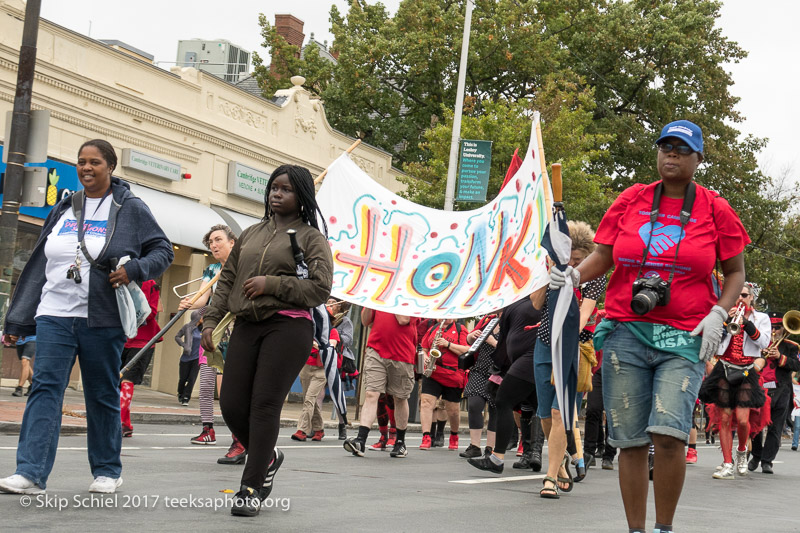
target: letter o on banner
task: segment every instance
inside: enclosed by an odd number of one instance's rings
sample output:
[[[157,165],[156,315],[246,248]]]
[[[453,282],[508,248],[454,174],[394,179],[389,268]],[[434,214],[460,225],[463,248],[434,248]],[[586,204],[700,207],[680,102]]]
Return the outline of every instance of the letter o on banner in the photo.
[[[461,261],[457,254],[449,252],[445,252],[433,256],[423,260],[414,271],[411,281],[413,289],[422,296],[427,297],[431,297],[439,294],[449,287],[458,273]],[[446,269],[446,274],[439,279],[433,271],[440,266]],[[432,281],[438,284],[430,288],[428,283]]]

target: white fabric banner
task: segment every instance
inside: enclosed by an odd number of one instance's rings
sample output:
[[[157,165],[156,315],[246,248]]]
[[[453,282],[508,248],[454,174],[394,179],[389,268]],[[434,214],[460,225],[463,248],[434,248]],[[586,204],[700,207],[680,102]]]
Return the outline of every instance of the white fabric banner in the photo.
[[[334,262],[332,295],[355,304],[396,314],[435,318],[462,318],[484,314],[500,309],[529,294],[547,283],[546,252],[539,244],[549,217],[543,190],[550,185],[542,176],[539,152],[534,134],[521,167],[494,200],[477,210],[447,212],[415,204],[392,193],[378,184],[344,154],[331,165],[316,198],[326,219]]]

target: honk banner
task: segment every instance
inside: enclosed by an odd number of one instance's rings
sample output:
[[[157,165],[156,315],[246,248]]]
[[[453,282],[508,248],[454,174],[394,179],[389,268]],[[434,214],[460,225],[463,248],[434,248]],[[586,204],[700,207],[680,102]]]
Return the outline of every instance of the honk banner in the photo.
[[[550,185],[543,176],[536,136],[532,134],[532,141],[520,168],[495,199],[477,210],[448,212],[421,206],[395,195],[375,182],[344,153],[331,165],[316,198],[326,219],[334,264],[332,295],[361,306],[397,314],[435,318],[465,318],[492,312],[527,296],[547,282],[546,253],[539,244],[549,217],[543,190]]]

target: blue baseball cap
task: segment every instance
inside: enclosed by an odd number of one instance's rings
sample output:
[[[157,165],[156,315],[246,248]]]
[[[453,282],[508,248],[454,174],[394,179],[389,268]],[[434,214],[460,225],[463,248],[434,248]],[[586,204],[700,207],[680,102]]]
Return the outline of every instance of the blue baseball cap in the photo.
[[[658,146],[665,138],[672,137],[678,138],[682,140],[695,151],[701,154],[703,153],[703,138],[701,128],[695,124],[686,120],[678,120],[668,124],[662,129],[660,137],[656,142]]]

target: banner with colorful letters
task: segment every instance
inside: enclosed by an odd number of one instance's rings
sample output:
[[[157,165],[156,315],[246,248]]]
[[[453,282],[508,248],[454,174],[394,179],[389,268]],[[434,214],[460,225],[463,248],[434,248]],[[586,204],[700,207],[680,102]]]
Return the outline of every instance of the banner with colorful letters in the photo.
[[[437,318],[462,318],[485,314],[502,308],[526,296],[547,283],[546,253],[539,244],[549,216],[544,193],[550,182],[542,178],[541,157],[534,132],[523,163],[514,176],[491,202],[476,210],[447,212],[417,205],[396,195],[379,185],[344,154],[331,165],[316,198],[326,219],[334,262],[332,295],[361,306],[403,315]]]

